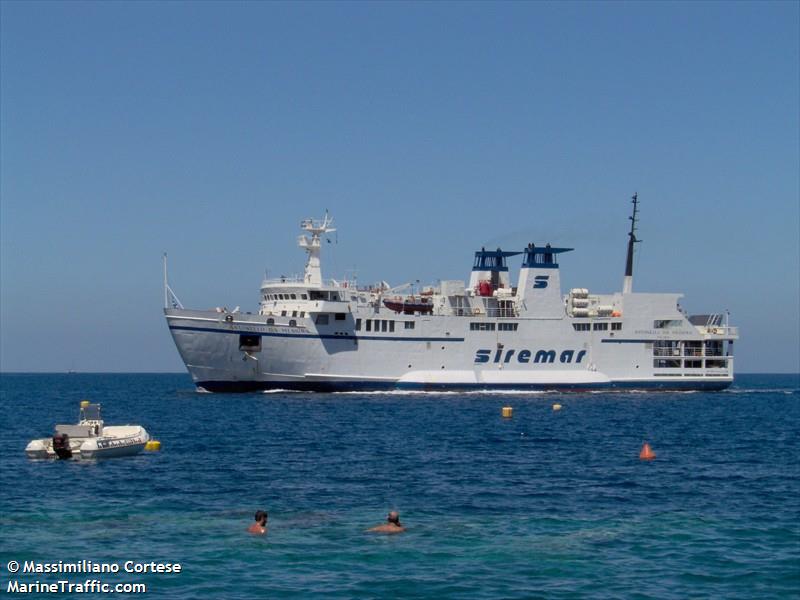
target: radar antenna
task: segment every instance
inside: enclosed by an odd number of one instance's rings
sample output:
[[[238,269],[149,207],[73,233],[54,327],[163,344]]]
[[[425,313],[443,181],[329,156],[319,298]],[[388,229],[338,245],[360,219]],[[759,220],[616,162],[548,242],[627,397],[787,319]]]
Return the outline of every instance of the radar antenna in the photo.
[[[634,245],[642,241],[636,237],[636,229],[638,218],[638,193],[634,193],[632,200],[633,207],[632,214],[629,218],[631,222],[627,251],[625,274],[623,288],[623,293],[632,293]]]
[[[327,233],[337,231],[333,226],[333,220],[326,211],[323,221],[317,221],[310,219],[306,219],[301,222],[300,226],[302,230],[311,234],[310,240],[304,233],[298,237],[298,245],[306,250],[308,256],[304,274],[304,283],[318,286],[322,284],[321,265],[320,260],[321,236]]]

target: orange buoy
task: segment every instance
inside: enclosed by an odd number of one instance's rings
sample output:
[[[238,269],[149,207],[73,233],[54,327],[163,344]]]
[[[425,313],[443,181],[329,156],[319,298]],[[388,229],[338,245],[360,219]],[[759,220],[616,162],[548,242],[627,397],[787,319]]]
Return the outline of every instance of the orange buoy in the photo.
[[[656,455],[651,448],[649,444],[646,441],[643,445],[639,455],[640,460],[652,460],[656,458]]]

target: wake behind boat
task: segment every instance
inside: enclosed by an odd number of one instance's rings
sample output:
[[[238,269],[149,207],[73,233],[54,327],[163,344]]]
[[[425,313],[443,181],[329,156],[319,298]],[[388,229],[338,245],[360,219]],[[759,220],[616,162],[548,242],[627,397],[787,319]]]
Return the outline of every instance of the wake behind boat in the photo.
[[[609,294],[596,294],[579,287],[562,296],[558,260],[573,248],[533,245],[513,251],[479,249],[476,253],[469,281],[442,280],[438,285],[403,293],[404,286],[392,288],[384,282],[374,287],[360,287],[351,281],[322,280],[320,253],[322,236],[335,230],[327,213],[323,221],[302,220],[299,243],[308,255],[303,275],[263,281],[259,309],[255,314],[224,310],[185,310],[169,286],[164,261],[165,315],[173,340],[198,389],[213,392],[242,392],[275,389],[328,391],[406,389],[436,390],[468,389],[589,390],[616,388],[688,390],[721,390],[733,381],[733,344],[739,333],[722,313],[689,316],[679,305],[680,293],[633,293],[633,257],[638,216],[638,197],[634,194],[623,290]],[[510,280],[508,259],[523,257],[516,285]]]

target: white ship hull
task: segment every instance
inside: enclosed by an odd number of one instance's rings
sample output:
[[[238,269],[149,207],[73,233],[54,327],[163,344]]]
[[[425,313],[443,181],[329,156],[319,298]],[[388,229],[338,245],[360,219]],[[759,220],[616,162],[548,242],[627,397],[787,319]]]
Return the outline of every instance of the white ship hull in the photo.
[[[632,293],[631,257],[635,240],[632,228],[624,290],[615,294],[593,295],[583,288],[561,295],[557,256],[571,249],[529,246],[521,252],[477,251],[469,283],[443,280],[438,286],[403,295],[385,285],[362,289],[349,282],[322,281],[319,257],[321,235],[332,230],[328,218],[322,222],[303,221],[302,226],[313,238],[300,237],[300,244],[309,254],[304,276],[263,282],[259,310],[254,314],[219,309],[212,311],[185,310],[172,293],[173,308],[165,308],[167,323],[180,354],[197,387],[210,392],[240,392],[276,389],[326,391],[407,389],[422,390],[465,389],[600,390],[615,388],[689,390],[721,390],[733,382],[733,342],[739,334],[717,314],[690,317],[677,305],[681,295]],[[506,258],[524,255],[517,286],[511,284]],[[171,293],[165,277],[165,301]]]
[[[409,317],[381,315],[395,321],[395,333],[368,334],[353,331],[355,318],[351,313],[337,326],[317,327],[311,319],[295,319],[297,326],[266,325],[261,315],[236,315],[234,322],[227,322],[214,312],[166,309],[166,316],[174,341],[197,387],[210,392],[231,392],[281,389],[328,391],[407,389],[427,390],[462,389],[598,390],[611,388],[720,390],[729,386],[733,379],[733,357],[725,357],[723,368],[686,368],[680,358],[681,367],[654,369],[653,344],[659,339],[651,334],[632,337],[570,333],[571,324],[560,321],[514,320],[519,324],[517,332],[477,332],[465,330],[470,324],[460,317],[416,318],[416,328],[408,332],[401,326]],[[241,350],[241,336],[260,336],[261,350]],[[703,336],[695,334],[692,339],[702,343]],[[710,337],[721,337],[728,331],[722,331]],[[486,356],[487,362],[475,363]]]

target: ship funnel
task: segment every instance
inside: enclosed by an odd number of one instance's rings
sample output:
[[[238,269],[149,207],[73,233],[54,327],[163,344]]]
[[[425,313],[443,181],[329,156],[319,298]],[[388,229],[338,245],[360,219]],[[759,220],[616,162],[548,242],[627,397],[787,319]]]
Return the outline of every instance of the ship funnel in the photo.
[[[511,252],[503,251],[499,248],[495,250],[487,250],[483,248],[475,253],[475,258],[470,278],[469,287],[482,296],[491,296],[495,290],[502,288],[511,289],[507,258],[521,254],[521,252]]]
[[[561,294],[559,266],[557,260],[557,255],[572,250],[572,248],[555,248],[548,245],[540,248],[530,243],[524,251],[524,258],[517,290],[517,300],[521,311],[535,311],[536,315],[545,318],[559,318],[564,316],[565,312]]]

